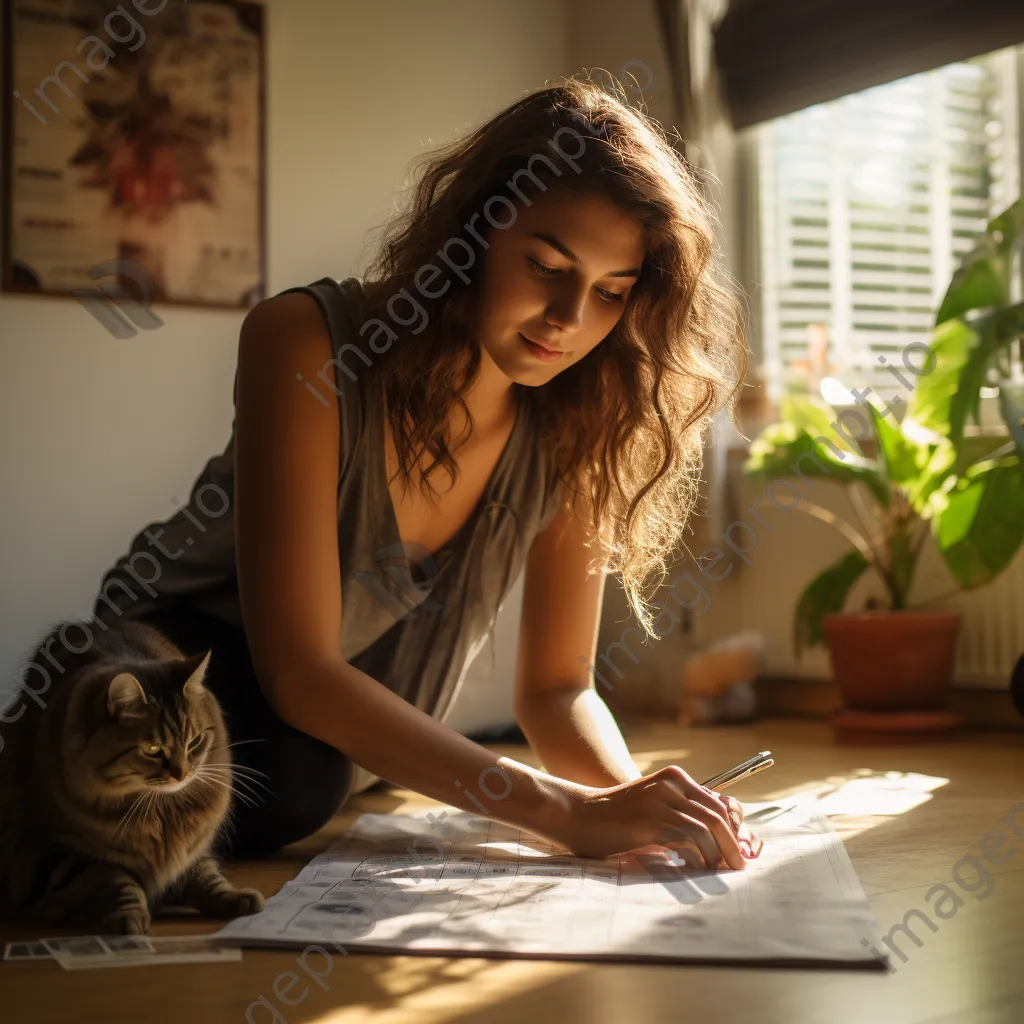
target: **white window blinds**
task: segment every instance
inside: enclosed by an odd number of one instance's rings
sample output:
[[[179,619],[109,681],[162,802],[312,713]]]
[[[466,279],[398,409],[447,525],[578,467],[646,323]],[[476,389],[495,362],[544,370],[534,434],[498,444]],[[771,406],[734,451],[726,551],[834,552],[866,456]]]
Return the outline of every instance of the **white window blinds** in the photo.
[[[847,389],[871,386],[883,399],[907,392],[883,361],[901,367],[908,344],[929,340],[935,312],[955,267],[989,217],[1019,195],[1018,96],[1016,56],[1012,48],[883,85],[768,122],[756,128],[758,152],[764,373],[770,399],[776,402],[783,393],[818,391],[822,377],[833,376]],[[921,366],[921,353],[909,349],[911,364]]]

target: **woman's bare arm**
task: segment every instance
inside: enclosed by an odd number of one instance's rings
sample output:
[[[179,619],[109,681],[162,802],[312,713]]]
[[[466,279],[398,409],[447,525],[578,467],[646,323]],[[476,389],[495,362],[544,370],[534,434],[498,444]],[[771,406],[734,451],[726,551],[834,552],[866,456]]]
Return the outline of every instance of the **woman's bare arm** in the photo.
[[[606,575],[587,573],[588,564],[594,553],[589,533],[576,518],[563,495],[559,510],[547,528],[535,538],[527,557],[517,660],[514,703],[517,721],[548,773],[593,787],[608,787],[643,777],[633,761],[613,715],[597,691],[587,666],[595,664]],[[612,674],[606,668],[602,681]]]
[[[553,839],[573,784],[497,755],[444,726],[344,660],[341,654],[341,594],[336,496],[339,459],[339,406],[335,399],[326,407],[301,384],[322,372],[334,378],[329,335],[316,301],[301,292],[265,299],[246,316],[240,335],[236,403],[236,466],[234,515],[239,593],[245,627],[259,684],[275,713],[290,725],[339,749],[372,773],[440,801],[477,813],[481,809],[464,794],[467,789],[486,807],[488,816]],[[505,794],[499,801],[481,791],[481,777],[490,794]]]

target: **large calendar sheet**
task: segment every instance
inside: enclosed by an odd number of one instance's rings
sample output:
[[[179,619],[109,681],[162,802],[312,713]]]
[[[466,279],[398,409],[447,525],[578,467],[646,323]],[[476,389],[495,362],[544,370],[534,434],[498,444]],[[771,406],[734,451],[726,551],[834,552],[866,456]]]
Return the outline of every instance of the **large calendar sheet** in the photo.
[[[342,838],[313,860],[269,901],[261,914],[234,920],[215,935],[225,945],[341,948],[345,952],[386,952],[555,959],[717,961],[886,968],[885,956],[869,948],[878,947],[876,922],[841,841],[825,816],[798,808],[750,826],[764,841],[763,853],[742,871],[687,869],[670,850],[653,847],[606,859],[578,858],[527,832],[447,807],[444,811],[404,815],[362,815]],[[744,805],[749,818],[767,805],[753,802]]]

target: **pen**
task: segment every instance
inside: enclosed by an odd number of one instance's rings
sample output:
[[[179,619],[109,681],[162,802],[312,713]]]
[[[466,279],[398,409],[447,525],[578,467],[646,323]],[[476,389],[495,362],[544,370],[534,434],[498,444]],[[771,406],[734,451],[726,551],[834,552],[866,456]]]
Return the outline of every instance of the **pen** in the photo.
[[[774,760],[771,755],[771,751],[762,751],[746,761],[726,771],[714,776],[702,784],[709,789],[721,789],[726,786],[748,777],[774,764]]]

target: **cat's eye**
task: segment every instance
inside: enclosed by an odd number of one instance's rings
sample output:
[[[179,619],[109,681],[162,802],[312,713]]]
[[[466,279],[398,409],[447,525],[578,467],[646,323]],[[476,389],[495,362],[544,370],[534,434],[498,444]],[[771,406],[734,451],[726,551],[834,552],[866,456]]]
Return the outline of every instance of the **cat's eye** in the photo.
[[[148,756],[153,757],[160,755],[162,748],[156,744],[150,744],[142,747],[143,753]]]
[[[193,753],[201,746],[204,738],[202,734],[193,739],[189,744],[187,748],[188,753]]]

